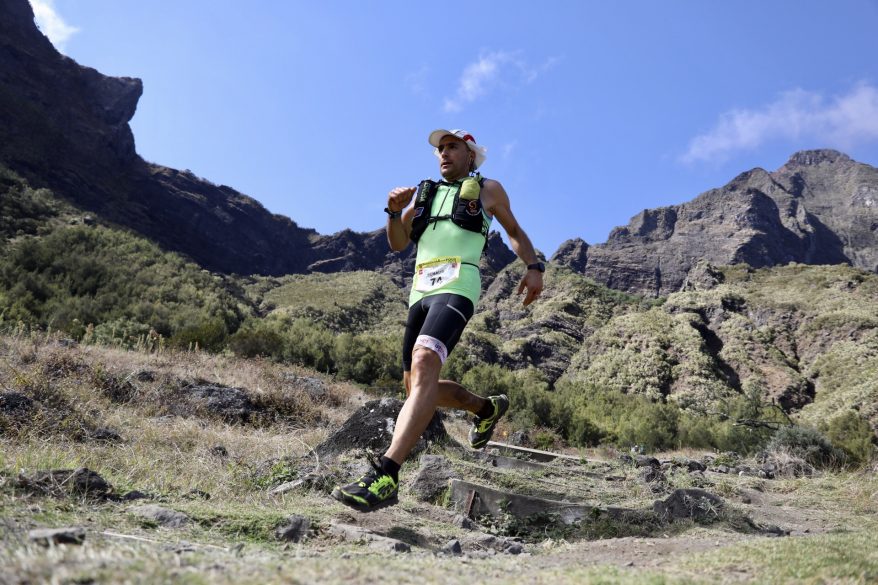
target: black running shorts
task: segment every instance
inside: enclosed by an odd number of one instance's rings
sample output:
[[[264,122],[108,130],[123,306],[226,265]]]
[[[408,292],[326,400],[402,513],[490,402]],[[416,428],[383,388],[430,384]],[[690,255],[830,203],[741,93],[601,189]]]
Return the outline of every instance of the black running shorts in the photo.
[[[474,313],[474,306],[467,297],[451,293],[444,293],[424,297],[411,306],[408,315],[403,343],[403,361],[404,371],[411,371],[413,349],[417,345],[426,347],[436,352],[443,363],[460,338],[465,326]]]

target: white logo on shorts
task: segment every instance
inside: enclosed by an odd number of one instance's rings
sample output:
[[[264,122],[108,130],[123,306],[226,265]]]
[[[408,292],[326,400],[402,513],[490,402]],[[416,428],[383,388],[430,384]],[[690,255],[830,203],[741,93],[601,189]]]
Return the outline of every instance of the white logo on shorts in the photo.
[[[439,340],[433,337],[425,335],[419,335],[416,340],[415,344],[429,349],[435,352],[440,358],[441,364],[445,362],[448,356],[448,351],[445,345]]]

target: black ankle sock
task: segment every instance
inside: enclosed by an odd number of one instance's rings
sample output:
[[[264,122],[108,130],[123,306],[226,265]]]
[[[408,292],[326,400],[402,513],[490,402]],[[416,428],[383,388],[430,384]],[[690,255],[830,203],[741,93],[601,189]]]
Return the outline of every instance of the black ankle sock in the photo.
[[[380,464],[383,472],[391,476],[394,480],[394,481],[398,482],[398,474],[402,466],[391,459],[385,456],[381,456],[380,460]]]
[[[475,414],[481,419],[485,419],[489,418],[494,415],[495,407],[492,401],[488,399],[485,399],[485,405]]]

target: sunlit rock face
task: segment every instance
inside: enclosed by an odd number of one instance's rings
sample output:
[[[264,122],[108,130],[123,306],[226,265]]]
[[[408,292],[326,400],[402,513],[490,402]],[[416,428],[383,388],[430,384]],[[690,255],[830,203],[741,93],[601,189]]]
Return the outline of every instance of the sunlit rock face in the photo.
[[[613,230],[606,243],[588,247],[570,241],[561,246],[553,261],[568,266],[612,288],[629,292],[659,296],[680,290],[690,270],[701,260],[718,265],[744,263],[754,267],[784,265],[793,262],[809,264],[848,264],[870,271],[878,271],[878,169],[855,161],[834,149],[796,152],[783,167],[772,173],[757,168],[741,174],[722,188],[710,190],[685,204],[643,211],[626,225]]]

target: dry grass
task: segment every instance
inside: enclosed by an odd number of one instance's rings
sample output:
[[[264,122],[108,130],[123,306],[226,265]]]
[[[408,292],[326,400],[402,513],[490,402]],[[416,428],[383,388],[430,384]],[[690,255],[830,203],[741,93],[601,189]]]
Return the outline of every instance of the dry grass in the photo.
[[[700,484],[725,498],[735,512],[756,514],[761,508],[744,502],[748,493],[778,507],[760,511],[802,525],[817,517],[821,541],[796,538],[770,540],[727,524],[706,527],[688,523],[658,528],[647,526],[626,533],[651,536],[618,538],[619,528],[595,523],[580,531],[541,527],[540,536],[530,535],[524,556],[469,552],[464,559],[433,554],[448,540],[481,538],[454,525],[454,511],[416,501],[405,486],[400,505],[372,515],[355,515],[317,489],[270,496],[265,488],[298,471],[297,462],[368,397],[360,390],[313,372],[264,361],[188,352],[145,353],[93,346],[61,347],[54,338],[19,336],[0,338],[0,393],[15,392],[50,405],[41,419],[16,420],[6,412],[0,431],[0,583],[370,583],[376,581],[425,584],[471,581],[486,583],[673,583],[746,581],[769,575],[768,582],[792,583],[804,575],[854,583],[878,567],[865,542],[878,526],[878,486],[872,473],[830,473],[771,481],[748,477],[711,475],[701,480],[681,470],[669,471],[667,490]],[[464,478],[521,493],[552,493],[599,505],[646,509],[659,497],[639,479],[636,467],[619,464],[619,451],[602,448],[570,453],[602,461],[580,465],[559,462],[542,471],[492,469],[451,448],[443,453]],[[87,467],[100,473],[120,494],[135,489],[152,494],[161,505],[186,513],[193,521],[180,531],[159,528],[132,515],[130,503],[35,495],[17,485],[18,473]],[[179,380],[201,380],[243,390],[280,415],[246,423],[231,423],[200,411],[169,416]],[[374,531],[420,542],[408,556],[376,551],[362,543],[341,541],[327,530],[331,521],[360,524]],[[43,548],[27,542],[26,531],[32,527],[84,525],[88,535],[84,546]],[[305,544],[283,544],[274,539],[274,528],[291,513],[308,517],[315,532]],[[451,415],[445,424],[452,437],[465,444],[470,418]],[[96,441],[88,435],[96,426],[117,430],[121,441]],[[688,450],[661,455],[661,459],[699,459],[704,453]],[[798,567],[780,571],[773,566],[782,555],[788,555]],[[402,473],[402,485],[409,486],[417,467],[407,464]],[[839,559],[836,553],[848,546],[850,559]],[[745,569],[741,574],[729,569],[732,561]],[[824,532],[843,524],[847,533]],[[828,552],[814,553],[815,542]],[[498,530],[523,528],[498,524]],[[701,550],[713,550],[702,562]],[[320,380],[310,387],[301,380]]]

